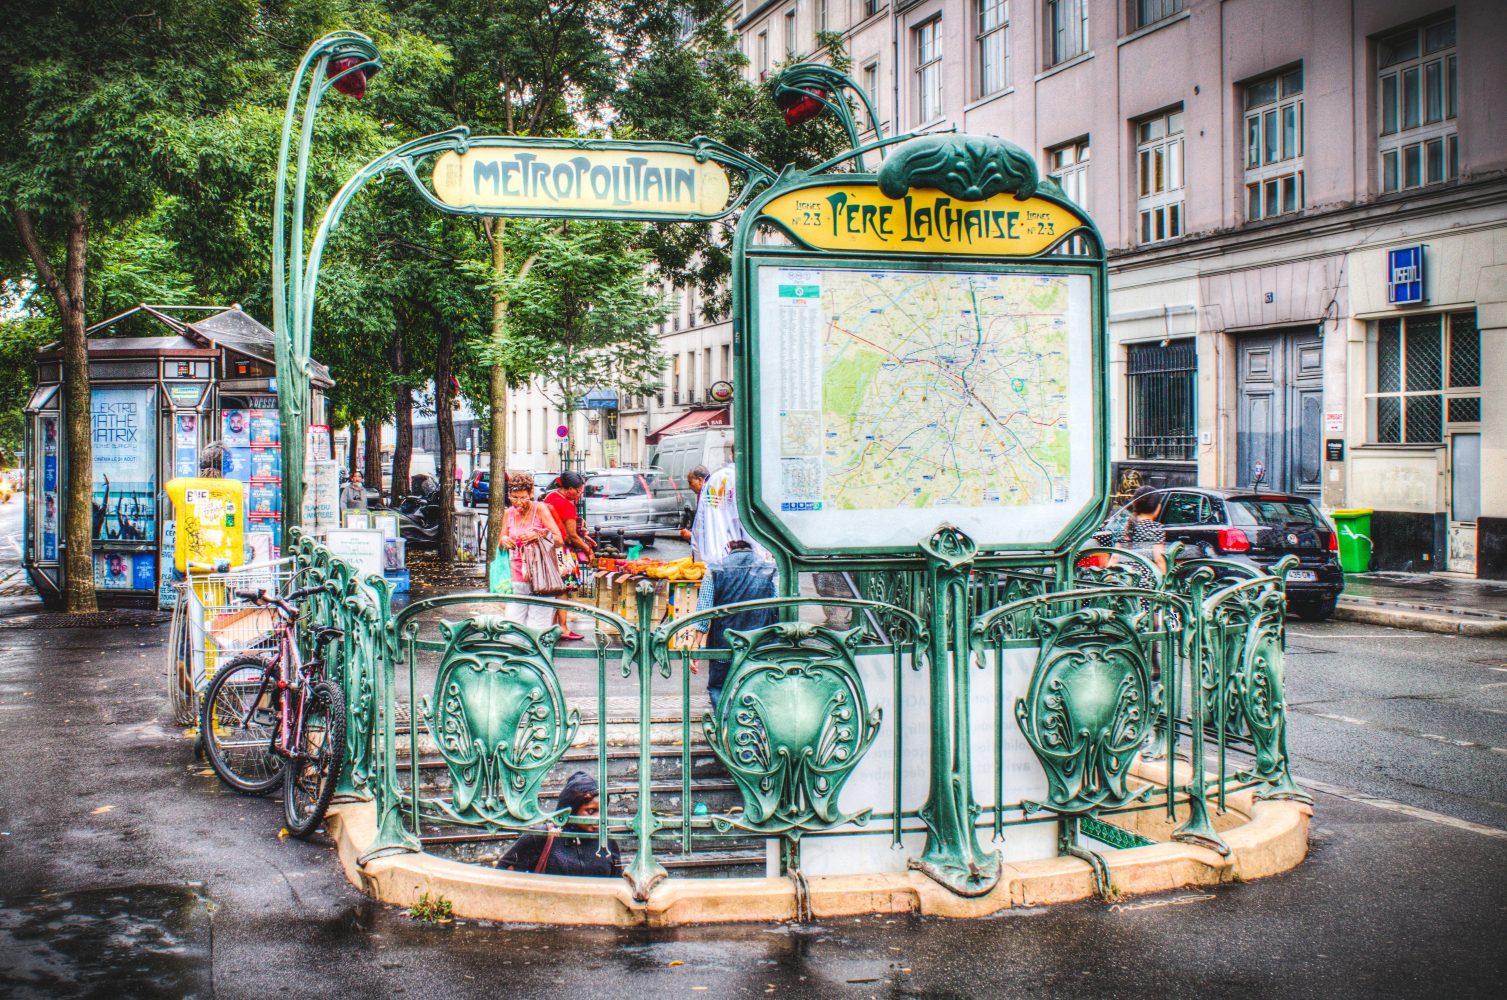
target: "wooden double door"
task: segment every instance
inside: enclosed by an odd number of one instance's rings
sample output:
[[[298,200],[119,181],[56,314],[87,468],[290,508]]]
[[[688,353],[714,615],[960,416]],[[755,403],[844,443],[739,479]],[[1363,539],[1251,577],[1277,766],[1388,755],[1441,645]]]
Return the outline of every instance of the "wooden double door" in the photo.
[[[1260,474],[1263,487],[1278,491],[1304,495],[1318,502],[1322,484],[1323,450],[1323,386],[1322,341],[1314,327],[1266,331],[1237,338],[1237,392],[1236,437],[1237,487],[1252,486]]]

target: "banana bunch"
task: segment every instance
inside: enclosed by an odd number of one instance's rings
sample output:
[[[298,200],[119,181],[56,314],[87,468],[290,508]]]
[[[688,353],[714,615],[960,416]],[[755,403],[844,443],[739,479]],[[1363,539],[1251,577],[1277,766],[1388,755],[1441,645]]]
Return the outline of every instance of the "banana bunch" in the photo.
[[[676,560],[661,562],[645,567],[642,573],[652,578],[670,581],[684,581],[693,582],[701,580],[705,572],[705,565],[694,561],[687,556]]]

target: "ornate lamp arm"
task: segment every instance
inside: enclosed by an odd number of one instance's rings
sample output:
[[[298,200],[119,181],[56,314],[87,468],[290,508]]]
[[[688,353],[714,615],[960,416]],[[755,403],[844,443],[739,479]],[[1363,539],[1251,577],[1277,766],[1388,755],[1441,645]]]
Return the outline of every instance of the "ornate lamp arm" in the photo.
[[[813,117],[824,109],[832,112],[843,126],[853,149],[860,147],[858,127],[847,100],[841,95],[844,90],[851,90],[862,103],[878,140],[884,137],[875,106],[869,95],[850,77],[829,66],[815,63],[798,63],[783,70],[773,81],[774,98],[778,106],[785,111],[787,124],[796,125]],[[861,173],[865,170],[861,154],[856,157],[856,165]]]
[[[283,519],[285,527],[297,526],[301,520],[303,452],[309,379],[308,336],[303,322],[304,268],[304,217],[309,155],[318,105],[326,89],[333,86],[358,98],[364,93],[365,82],[382,68],[380,57],[370,38],[353,31],[337,31],[320,38],[306,51],[291,82],[280,141],[275,187],[273,229],[273,313],[283,460]],[[295,168],[292,232],[287,233],[288,171],[293,129],[299,117],[299,97],[307,77],[309,82],[302,106],[302,124]]]

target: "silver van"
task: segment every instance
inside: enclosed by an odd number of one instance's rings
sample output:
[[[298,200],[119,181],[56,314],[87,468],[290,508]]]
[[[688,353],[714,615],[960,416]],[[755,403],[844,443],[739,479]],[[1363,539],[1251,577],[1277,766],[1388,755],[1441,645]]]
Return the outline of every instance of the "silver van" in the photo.
[[[656,533],[673,531],[678,528],[684,501],[680,490],[658,469],[613,469],[587,474],[584,492],[584,517],[587,530],[617,532],[646,544],[652,544]]]
[[[687,474],[698,465],[704,466],[711,473],[731,463],[734,436],[732,427],[719,427],[686,432],[665,437],[650,451],[650,467],[660,471],[671,486],[680,491],[682,502],[682,517],[688,523],[696,505],[696,497],[687,480]]]
[[[698,465],[704,465],[710,473],[730,463],[732,458],[733,430],[729,426],[686,432],[665,437],[650,451],[648,466],[661,472],[679,489],[686,488],[686,474]]]

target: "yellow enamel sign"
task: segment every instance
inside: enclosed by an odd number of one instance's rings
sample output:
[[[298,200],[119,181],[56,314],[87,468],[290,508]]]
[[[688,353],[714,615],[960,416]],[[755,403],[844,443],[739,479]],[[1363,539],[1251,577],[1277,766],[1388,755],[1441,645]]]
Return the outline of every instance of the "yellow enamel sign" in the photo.
[[[205,477],[180,477],[166,482],[166,491],[173,504],[176,528],[175,567],[185,573],[190,562],[198,566],[212,566],[223,561],[235,566],[244,563],[245,484],[237,480]]]
[[[1011,194],[998,194],[982,201],[961,201],[937,189],[913,189],[900,199],[890,199],[874,185],[835,184],[804,188],[776,198],[765,206],[762,214],[779,222],[802,242],[821,250],[856,252],[1029,256],[1042,252],[1085,221],[1070,210],[1041,198],[1018,200]]]
[[[434,191],[443,203],[462,208],[529,211],[548,214],[553,210],[599,211],[606,215],[718,214],[726,207],[731,188],[727,172],[711,160],[700,162],[690,153],[612,149],[601,150],[499,147],[474,147],[465,153],[445,152],[436,163],[433,178]]]

